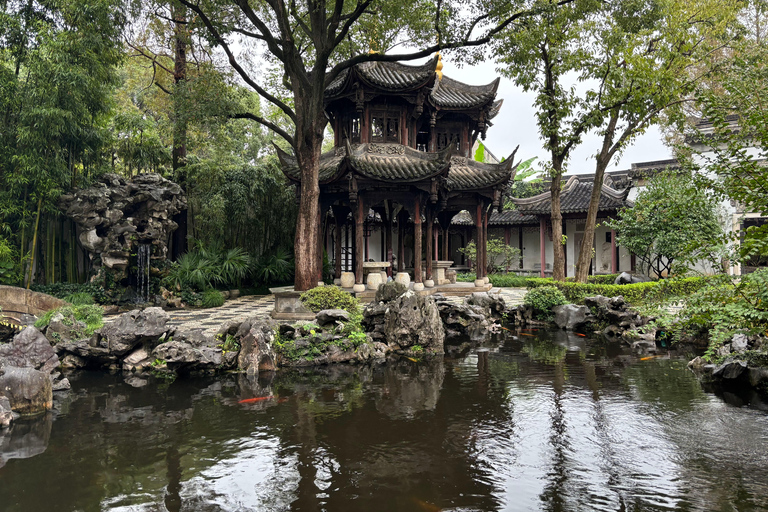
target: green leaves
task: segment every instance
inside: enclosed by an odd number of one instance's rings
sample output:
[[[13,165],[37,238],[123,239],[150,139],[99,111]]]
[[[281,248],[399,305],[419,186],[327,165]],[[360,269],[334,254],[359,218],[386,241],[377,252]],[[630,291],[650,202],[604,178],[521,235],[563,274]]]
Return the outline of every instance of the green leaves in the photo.
[[[689,172],[672,170],[661,173],[650,180],[646,189],[640,192],[632,208],[625,209],[620,212],[618,218],[609,222],[610,227],[616,230],[618,235],[617,242],[637,256],[647,268],[657,275],[663,276],[672,271],[675,264],[689,265],[702,257],[719,264],[719,258],[722,254],[721,238],[723,231],[716,214],[717,203],[714,197],[698,185]]]

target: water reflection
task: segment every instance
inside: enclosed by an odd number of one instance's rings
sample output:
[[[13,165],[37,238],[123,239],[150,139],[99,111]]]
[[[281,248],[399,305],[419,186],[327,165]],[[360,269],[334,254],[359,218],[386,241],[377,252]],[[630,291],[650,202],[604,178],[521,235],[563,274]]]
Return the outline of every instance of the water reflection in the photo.
[[[505,339],[458,359],[402,360],[379,366],[343,366],[251,376],[235,375],[216,380],[180,380],[140,387],[117,376],[85,373],[77,378],[57,417],[17,423],[0,441],[0,503],[9,511],[49,510],[52,502],[61,510],[179,511],[392,510],[535,510],[558,511],[597,510],[768,510],[768,456],[763,448],[768,436],[768,423],[764,411],[734,407],[702,389],[680,359],[664,358],[641,361],[616,345],[592,342],[572,334],[541,332]]]

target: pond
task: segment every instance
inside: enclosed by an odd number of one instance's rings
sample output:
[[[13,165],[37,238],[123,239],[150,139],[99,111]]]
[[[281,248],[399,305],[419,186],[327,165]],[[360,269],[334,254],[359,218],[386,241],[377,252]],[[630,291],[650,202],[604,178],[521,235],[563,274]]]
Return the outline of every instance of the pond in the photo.
[[[381,366],[342,366],[310,371],[283,371],[254,380],[238,374],[213,379],[144,380],[94,372],[75,375],[70,393],[59,399],[55,413],[17,423],[0,441],[0,510],[5,511],[324,511],[649,511],[664,510],[703,511],[768,510],[768,416],[762,403],[734,395],[705,393],[681,357],[640,358],[612,345],[561,332],[524,331],[458,357],[419,361],[406,358]]]

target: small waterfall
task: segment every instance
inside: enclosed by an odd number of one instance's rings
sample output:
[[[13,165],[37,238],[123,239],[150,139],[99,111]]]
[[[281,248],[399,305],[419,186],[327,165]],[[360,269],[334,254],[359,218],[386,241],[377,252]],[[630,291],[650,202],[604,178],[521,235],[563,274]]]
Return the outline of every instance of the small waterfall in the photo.
[[[138,294],[141,302],[149,302],[150,286],[150,266],[151,244],[140,244],[138,247],[138,274],[137,278],[138,290]]]

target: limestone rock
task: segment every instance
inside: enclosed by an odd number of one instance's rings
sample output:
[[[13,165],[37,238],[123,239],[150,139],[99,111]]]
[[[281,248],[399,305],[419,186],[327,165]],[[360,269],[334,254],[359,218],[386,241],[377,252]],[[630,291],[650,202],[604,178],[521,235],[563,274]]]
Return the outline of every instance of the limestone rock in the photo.
[[[0,396],[8,397],[12,410],[24,415],[35,414],[52,409],[52,384],[48,374],[28,367],[24,368],[5,367],[3,375],[0,375]]]
[[[374,302],[378,303],[381,302],[389,302],[401,296],[408,290],[407,286],[400,282],[393,280],[382,284],[378,288],[376,292]]]
[[[445,333],[438,309],[434,299],[428,296],[421,296],[409,290],[405,294],[391,302],[385,314],[385,334],[387,343],[391,346],[403,349],[419,344],[426,352],[436,353],[443,353]]]
[[[211,370],[219,368],[223,362],[221,348],[205,347],[195,347],[188,343],[177,341],[169,341],[159,345],[153,350],[152,355],[155,358],[164,360],[167,365],[168,369],[179,372],[187,372],[203,370]]]
[[[168,313],[157,307],[153,307],[143,310],[134,310],[123,314],[97,331],[100,337],[99,346],[107,349],[110,354],[117,356],[122,356],[129,352],[140,343],[154,345],[167,330],[166,324],[170,318]]]
[[[742,333],[738,333],[733,336],[730,346],[732,350],[737,353],[741,353],[745,352],[748,348],[749,341],[748,336]]]
[[[258,322],[252,322],[247,332],[240,336],[236,336],[240,344],[240,351],[237,358],[237,365],[238,369],[244,371],[249,375],[257,374],[262,371],[271,371],[275,370],[277,357],[273,348],[274,336],[274,332],[270,324]]]
[[[567,330],[578,330],[583,328],[592,323],[595,319],[588,307],[574,304],[567,304],[553,307],[554,317],[554,322],[559,328]]]
[[[128,255],[136,250],[139,244],[150,244],[152,259],[165,259],[167,254],[167,241],[170,235],[178,226],[171,218],[178,213],[187,209],[187,200],[180,186],[153,173],[139,174],[129,181],[115,174],[108,173],[100,177],[98,182],[91,187],[61,196],[59,206],[66,216],[74,220],[78,227],[80,243],[90,254],[95,263],[114,270],[125,271],[128,266]]]
[[[8,398],[4,396],[0,396],[0,429],[8,427],[13,419],[13,414],[10,402]]]
[[[614,284],[620,285],[627,284],[633,284],[645,282],[650,282],[651,278],[647,276],[643,275],[634,275],[628,272],[623,272],[615,279]]]
[[[348,312],[340,309],[329,309],[325,310],[322,310],[317,313],[316,318],[318,325],[322,327],[329,325],[333,325],[339,322],[345,323],[350,321],[350,316]]]
[[[496,319],[501,319],[506,310],[506,304],[502,298],[497,294],[492,294],[488,292],[474,292],[470,297],[466,299],[466,304],[472,306],[478,306],[482,308],[486,317],[492,317]]]
[[[747,370],[747,364],[745,361],[737,360],[729,360],[716,367],[712,373],[713,377],[718,377],[727,380],[733,380],[742,376]]]
[[[23,368],[31,368],[49,373],[58,366],[59,362],[56,353],[46,337],[36,327],[27,327],[16,335],[11,343],[0,345],[0,367],[5,366]]]

